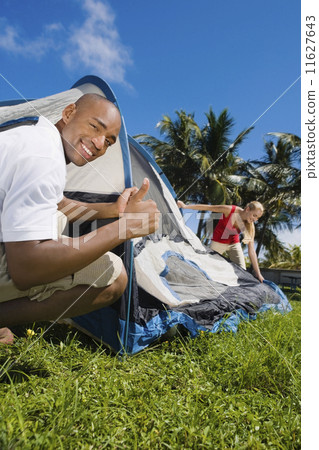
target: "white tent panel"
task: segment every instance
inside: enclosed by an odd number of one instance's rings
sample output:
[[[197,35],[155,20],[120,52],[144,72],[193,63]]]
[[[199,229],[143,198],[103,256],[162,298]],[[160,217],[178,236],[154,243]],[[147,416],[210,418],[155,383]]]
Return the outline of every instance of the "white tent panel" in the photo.
[[[178,223],[179,230],[184,238],[190,243],[193,248],[197,250],[206,252],[205,248],[198,237],[194,233],[190,228],[185,225],[184,218],[181,213],[172,195],[160,176],[151,164],[150,166],[161,185],[163,195],[169,206],[174,216]]]
[[[67,167],[67,176],[66,191],[81,191],[99,194],[120,194],[124,189],[124,171],[122,153],[120,142],[118,139],[117,142],[109,148],[105,154],[97,160],[87,164],[83,167],[78,167],[73,164],[69,164]]]
[[[146,241],[145,247],[141,252],[134,260],[138,285],[142,287],[145,291],[149,293],[171,307],[198,302],[198,298],[194,300],[191,295],[188,300],[179,301],[164,284],[160,276],[166,265],[163,259],[163,255],[167,252],[173,252],[182,255],[185,259],[194,263],[214,281],[229,286],[238,286],[238,278],[232,265],[222,257],[217,254],[213,255],[196,253],[190,245],[184,242],[175,242],[164,236],[161,241],[154,243],[151,241]],[[138,242],[138,238],[134,241]]]
[[[42,115],[54,124],[60,119],[62,110],[69,104],[74,102],[85,93],[96,93],[105,96],[101,89],[94,85],[89,83],[80,86],[66,91],[39,99],[29,101],[16,105],[7,106],[1,107],[0,123],[10,120],[13,120],[28,116],[38,116]]]

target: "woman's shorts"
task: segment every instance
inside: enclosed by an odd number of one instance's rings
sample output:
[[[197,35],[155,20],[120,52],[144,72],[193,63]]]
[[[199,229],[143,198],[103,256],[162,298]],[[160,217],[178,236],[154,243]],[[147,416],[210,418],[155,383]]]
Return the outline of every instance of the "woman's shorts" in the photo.
[[[226,252],[228,253],[228,256],[230,260],[244,269],[246,269],[246,265],[244,256],[242,248],[240,243],[230,244],[228,244],[220,243],[212,240],[210,248],[215,251],[222,255]]]

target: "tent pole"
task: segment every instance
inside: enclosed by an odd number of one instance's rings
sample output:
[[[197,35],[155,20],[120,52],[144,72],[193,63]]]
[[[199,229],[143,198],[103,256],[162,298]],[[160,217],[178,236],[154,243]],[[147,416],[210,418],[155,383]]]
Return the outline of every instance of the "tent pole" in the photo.
[[[131,302],[132,288],[133,268],[133,264],[134,260],[133,255],[133,241],[131,240],[129,244],[129,253],[130,251],[129,262],[130,266],[129,269],[128,290],[128,298],[127,307],[126,320],[125,329],[124,346],[124,350],[127,354],[128,348],[127,349],[128,342],[129,325],[130,319],[130,310]]]

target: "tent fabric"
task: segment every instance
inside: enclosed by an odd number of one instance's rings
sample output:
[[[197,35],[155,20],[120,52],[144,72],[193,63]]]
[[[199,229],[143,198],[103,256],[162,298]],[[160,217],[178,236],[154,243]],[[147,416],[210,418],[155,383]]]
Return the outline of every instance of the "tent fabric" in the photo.
[[[184,222],[181,213],[176,204],[176,196],[171,185],[150,154],[126,133],[124,120],[122,115],[122,126],[118,142],[96,161],[81,168],[69,164],[67,170],[66,197],[87,202],[102,202],[115,201],[124,188],[134,185],[140,186],[146,176],[150,181],[150,188],[145,198],[154,199],[162,215],[160,227],[154,234],[127,242],[114,250],[122,259],[129,275],[128,287],[123,295],[114,305],[72,319],[73,325],[111,347],[115,352],[133,354],[145,348],[175,326],[183,326],[194,337],[201,329],[213,333],[226,329],[235,332],[240,321],[255,319],[259,313],[270,309],[284,313],[289,312],[291,307],[287,299],[277,286],[270,282],[261,283],[249,273],[218,254],[206,248]],[[100,93],[119,106],[112,90],[103,80],[93,76],[80,79],[70,90],[42,99],[26,102],[0,105],[0,124],[11,120],[34,115],[35,109],[54,123],[60,118],[61,110],[68,104],[75,101],[83,94],[89,92]],[[100,220],[95,224],[84,222],[68,227],[65,233],[75,236],[91,231],[93,225],[102,226],[112,220]]]

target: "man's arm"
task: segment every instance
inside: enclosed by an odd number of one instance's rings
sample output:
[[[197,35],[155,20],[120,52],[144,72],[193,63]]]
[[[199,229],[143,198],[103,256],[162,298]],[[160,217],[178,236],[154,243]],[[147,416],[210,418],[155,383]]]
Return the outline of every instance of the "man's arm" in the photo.
[[[104,254],[127,240],[136,237],[143,236],[153,233],[158,227],[160,214],[153,200],[142,201],[149,188],[149,181],[145,179],[141,188],[133,196],[129,196],[124,213],[119,220],[104,226],[86,235],[76,238],[63,237],[57,241],[51,240],[41,241],[7,242],[5,246],[9,273],[17,287],[21,290],[25,290],[37,285],[51,282],[71,274],[85,267]]]
[[[64,197],[58,205],[58,210],[67,216],[70,222],[75,221],[85,216],[85,220],[89,220],[113,218],[119,217],[121,213],[123,213],[127,205],[129,198],[139,190],[135,187],[125,189],[122,193],[121,193],[116,202],[108,203],[87,203],[74,200]]]

